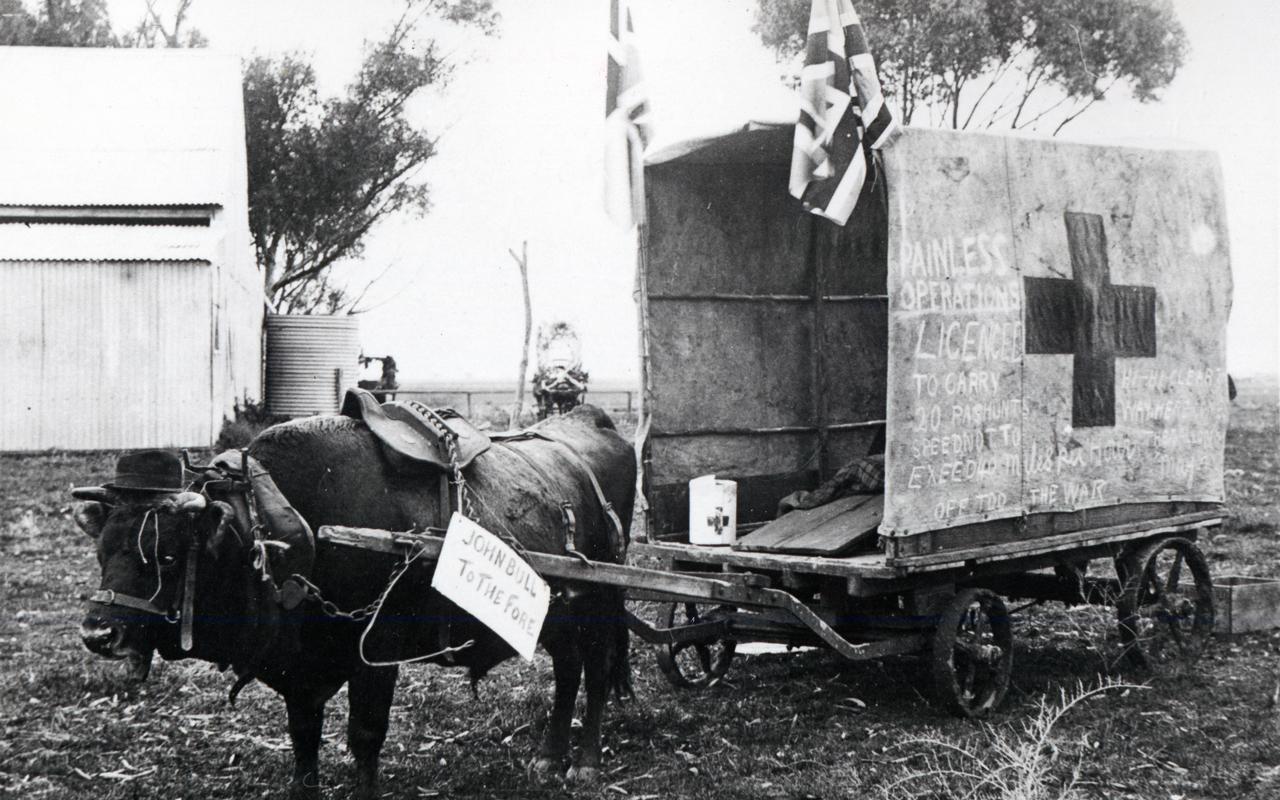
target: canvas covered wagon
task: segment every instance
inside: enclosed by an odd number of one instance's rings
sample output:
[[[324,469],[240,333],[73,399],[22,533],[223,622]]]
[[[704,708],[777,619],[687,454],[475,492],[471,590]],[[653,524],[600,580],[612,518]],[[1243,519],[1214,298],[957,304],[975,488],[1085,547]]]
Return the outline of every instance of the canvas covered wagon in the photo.
[[[642,236],[639,283],[646,408],[643,485],[648,511],[627,565],[533,553],[530,562],[546,578],[626,587],[630,598],[665,601],[658,621],[629,616],[632,632],[660,646],[659,665],[677,686],[707,686],[726,672],[740,640],[826,646],[851,660],[923,652],[939,703],[961,715],[982,715],[1002,700],[1012,670],[1013,632],[1004,596],[1115,605],[1121,654],[1146,667],[1195,656],[1214,626],[1212,583],[1196,538],[1223,522],[1223,459],[1228,402],[1224,355],[1230,279],[1221,179],[1215,155],[1194,151],[1113,147],[911,129],[885,155],[883,173],[866,183],[854,218],[843,228],[808,214],[786,193],[791,127],[749,126],[730,135],[689,142],[651,154],[646,170],[648,225]],[[427,534],[321,529],[321,538],[339,544],[435,557],[441,541]],[[707,487],[710,474],[737,487],[709,515],[689,487]],[[689,541],[698,529],[736,530],[737,542],[713,547]],[[1115,571],[1088,571],[1097,558],[1114,562]]]

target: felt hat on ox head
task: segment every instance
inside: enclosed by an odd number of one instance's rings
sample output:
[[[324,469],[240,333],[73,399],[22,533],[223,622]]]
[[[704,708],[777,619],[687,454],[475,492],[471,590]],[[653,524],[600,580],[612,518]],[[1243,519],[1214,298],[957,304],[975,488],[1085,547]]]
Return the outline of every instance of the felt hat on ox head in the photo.
[[[182,463],[175,454],[162,450],[144,450],[124,454],[117,460],[115,474],[111,482],[104,484],[103,488],[119,491],[146,492],[180,492],[184,490]]]

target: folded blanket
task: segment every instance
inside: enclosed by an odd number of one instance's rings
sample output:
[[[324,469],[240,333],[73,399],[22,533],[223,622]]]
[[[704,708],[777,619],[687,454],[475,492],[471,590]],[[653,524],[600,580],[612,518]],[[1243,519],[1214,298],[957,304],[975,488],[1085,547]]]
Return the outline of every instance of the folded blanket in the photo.
[[[856,494],[879,493],[884,491],[884,480],[885,470],[883,453],[857,458],[845,465],[831,478],[812,491],[796,491],[779,501],[778,517],[792,510],[815,508],[846,496]]]

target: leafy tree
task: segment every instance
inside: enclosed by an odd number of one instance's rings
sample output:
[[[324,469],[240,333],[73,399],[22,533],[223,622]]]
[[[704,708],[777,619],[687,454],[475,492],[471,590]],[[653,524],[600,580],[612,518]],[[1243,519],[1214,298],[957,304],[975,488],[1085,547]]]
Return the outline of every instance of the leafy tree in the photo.
[[[33,41],[36,24],[36,18],[24,6],[21,0],[0,0],[0,46],[9,46],[29,44]]]
[[[1054,134],[1108,95],[1113,88],[1124,84],[1139,101],[1152,101],[1172,81],[1187,52],[1186,36],[1168,0],[855,0],[887,93],[897,98],[907,124],[923,116],[932,124],[955,128],[1007,126],[1013,130],[1050,128]],[[803,50],[811,0],[757,0],[755,32],[783,59],[793,59]]]
[[[118,40],[112,31],[105,0],[46,0],[38,5],[38,11],[34,14],[19,0],[0,0],[0,45],[9,46],[15,45],[87,47],[115,46]]]
[[[396,212],[425,213],[429,206],[428,187],[416,178],[423,165],[437,153],[435,139],[408,121],[405,105],[422,90],[446,84],[451,69],[433,41],[421,43],[413,36],[417,19],[429,11],[446,20],[475,24],[489,32],[497,22],[489,0],[432,0],[410,4],[385,40],[368,46],[363,65],[343,97],[320,98],[314,72],[304,56],[256,57],[246,64],[244,79],[249,170],[250,226],[268,297],[281,312],[348,311],[359,299],[333,280],[331,268],[341,260],[360,257],[365,237],[378,221]]]

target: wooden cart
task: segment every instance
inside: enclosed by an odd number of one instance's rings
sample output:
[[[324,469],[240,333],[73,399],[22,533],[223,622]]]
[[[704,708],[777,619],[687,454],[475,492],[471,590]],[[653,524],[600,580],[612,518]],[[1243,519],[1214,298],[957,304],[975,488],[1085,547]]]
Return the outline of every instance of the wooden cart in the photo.
[[[627,590],[629,599],[664,602],[653,623],[628,612],[628,624],[634,634],[660,647],[658,664],[669,681],[680,689],[711,686],[728,672],[738,641],[824,646],[853,661],[920,652],[927,657],[935,697],[945,709],[962,716],[981,716],[997,706],[1007,690],[1013,662],[1012,627],[1002,596],[1116,606],[1124,656],[1137,666],[1155,668],[1196,657],[1214,627],[1213,594],[1207,563],[1195,544],[1196,537],[1223,523],[1221,513],[1204,511],[1135,523],[1088,529],[1017,546],[1007,545],[893,563],[877,552],[834,558],[745,552],[673,542],[632,545],[632,561],[656,556],[662,569],[586,562],[572,557],[529,553],[531,563],[545,578],[617,586]],[[404,556],[416,551],[421,569],[436,561],[444,532],[406,533],[324,526],[319,532],[321,541]],[[1084,566],[1097,557],[1115,561],[1116,578],[1090,577]]]
[[[650,156],[646,172],[647,213],[640,264],[642,356],[648,435],[644,453],[649,542],[633,548],[679,573],[714,573],[750,589],[786,592],[828,627],[778,604],[681,602],[667,607],[662,623],[719,623],[729,633],[719,642],[673,643],[659,662],[678,685],[706,683],[726,669],[737,639],[828,645],[849,658],[927,651],[938,696],[953,712],[979,714],[999,701],[1010,675],[1011,632],[1003,596],[1115,604],[1123,642],[1140,663],[1194,654],[1213,626],[1212,588],[1197,536],[1221,523],[1226,415],[1225,328],[1230,302],[1230,275],[1220,173],[1213,153],[1094,146],[943,131],[911,130],[884,154],[883,169],[867,180],[853,218],[842,228],[804,212],[786,191],[792,141],[790,128],[751,124],[727,135],[675,145]],[[740,541],[734,548],[689,546],[689,479],[710,473],[737,481]],[[884,470],[883,491],[777,517],[780,500],[794,492],[813,489],[861,461]],[[1099,557],[1115,561],[1115,578],[1093,578],[1085,566]]]
[[[790,128],[751,126],[725,136],[686,143],[651,155],[646,171],[649,222],[641,228],[640,267],[644,529],[635,531],[630,566],[591,564],[535,553],[533,565],[548,577],[625,586],[631,598],[665,601],[660,620],[630,619],[634,633],[661,646],[659,665],[677,686],[707,686],[727,671],[738,641],[823,645],[851,659],[924,652],[940,703],[958,715],[981,715],[999,703],[1009,682],[1013,650],[1006,596],[1115,605],[1126,655],[1146,666],[1197,654],[1213,627],[1213,584],[1196,539],[1221,524],[1227,392],[1224,356],[1230,280],[1220,174],[1213,154],[1116,148],[911,129],[888,153],[844,229],[808,214],[786,192],[791,146]],[[690,545],[690,479],[712,473],[736,481],[739,542],[730,548]],[[882,484],[826,493],[832,502],[779,515],[779,501],[847,477],[846,464],[884,472]],[[400,552],[421,536],[325,529],[330,540]],[[1096,558],[1114,561],[1115,577],[1088,573]]]

